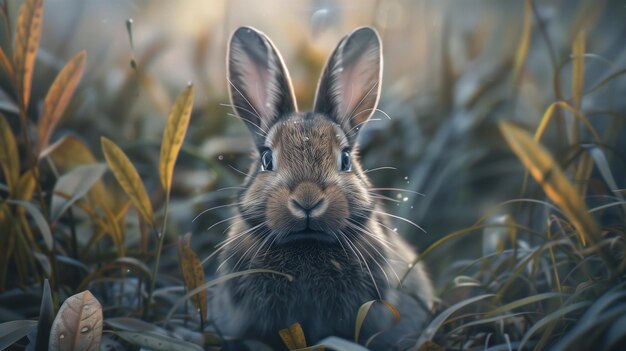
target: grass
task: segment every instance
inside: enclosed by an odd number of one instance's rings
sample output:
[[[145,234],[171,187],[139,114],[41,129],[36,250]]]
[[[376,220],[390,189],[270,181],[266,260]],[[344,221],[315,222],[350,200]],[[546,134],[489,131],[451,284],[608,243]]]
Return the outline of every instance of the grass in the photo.
[[[440,50],[439,85],[433,95],[400,92],[389,82],[381,104],[392,121],[370,124],[362,134],[363,161],[377,187],[399,201],[387,203],[389,212],[426,227],[430,233],[424,237],[398,220],[397,229],[421,250],[418,259],[426,262],[441,297],[426,328],[418,333],[415,350],[618,350],[626,340],[626,215],[625,186],[626,162],[624,140],[626,108],[619,99],[625,93],[623,49],[603,44],[619,38],[619,30],[606,28],[617,5],[611,1],[567,7],[571,3],[555,5],[564,17],[549,20],[541,3],[528,0],[517,10],[502,14],[519,22],[518,32],[490,39],[513,44],[507,55],[485,45],[484,31],[465,33],[466,58],[461,61],[449,23]],[[119,87],[111,92],[97,77],[90,80],[93,96],[80,83],[89,73],[90,52],[80,51],[49,76],[37,64],[38,50],[25,50],[23,45],[40,46],[42,0],[25,0],[18,14],[2,2],[0,16],[4,26],[0,57],[2,98],[0,126],[0,348],[44,350],[61,335],[89,335],[106,349],[136,348],[193,350],[221,348],[221,336],[206,318],[206,289],[242,274],[283,274],[258,269],[212,279],[211,272],[218,263],[209,257],[222,236],[233,195],[248,164],[244,126],[226,114],[224,93],[206,98],[195,90],[210,91],[210,85],[201,79],[192,86],[166,87],[149,67],[166,45],[158,41],[135,52]],[[292,349],[332,348],[357,351],[362,345],[331,337],[316,345],[307,345],[298,324],[277,332]],[[305,46],[294,53],[307,77],[316,77],[325,57]],[[204,36],[198,37],[193,69],[201,73],[207,50],[220,50]],[[82,333],[81,314],[72,313],[86,307],[94,309],[95,327]],[[355,338],[373,303],[363,304],[355,322]],[[162,129],[146,119],[155,111],[164,117]],[[296,87],[300,96],[312,97],[311,88]],[[393,306],[385,304],[394,315],[402,315]],[[393,36],[382,37],[392,46]]]

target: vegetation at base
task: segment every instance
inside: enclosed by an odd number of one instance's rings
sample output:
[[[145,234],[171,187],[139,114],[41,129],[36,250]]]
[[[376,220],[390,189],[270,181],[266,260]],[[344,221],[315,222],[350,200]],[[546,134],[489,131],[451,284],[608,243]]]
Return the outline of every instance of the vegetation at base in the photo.
[[[512,45],[505,54],[487,46],[482,26],[462,38],[464,57],[444,33],[440,50],[439,85],[427,96],[404,92],[407,87],[386,81],[381,107],[392,120],[368,124],[361,137],[363,160],[378,192],[387,197],[389,212],[428,228],[426,237],[397,221],[398,232],[421,249],[418,259],[426,262],[440,298],[424,330],[416,330],[414,350],[619,350],[626,342],[626,136],[626,64],[623,34],[626,26],[606,29],[620,2],[558,2],[551,8],[564,18],[547,18],[542,1],[524,0],[518,10],[505,14],[519,21],[517,30],[494,38]],[[127,349],[182,350],[220,349],[223,336],[208,317],[207,291],[226,280],[249,274],[287,274],[261,269],[240,272],[213,279],[211,273],[219,263],[210,255],[223,238],[234,197],[248,161],[247,131],[239,120],[228,117],[225,91],[212,93],[205,77],[185,86],[167,87],[149,68],[164,46],[159,40],[135,53],[136,42],[128,44],[132,54],[120,85],[112,90],[90,73],[90,51],[71,52],[52,74],[40,66],[44,0],[25,0],[12,12],[7,1],[0,2],[0,66],[0,309],[0,348],[111,350]],[[354,341],[331,336],[312,346],[297,323],[276,332],[290,350],[362,350],[369,345],[358,345],[360,328],[375,303],[383,304],[397,321],[403,314],[387,301],[368,301],[358,309]],[[325,56],[306,45],[297,49],[294,59],[307,77],[317,77]],[[221,49],[202,35],[197,36],[193,69],[202,73],[208,51]],[[566,23],[556,41],[549,22]],[[295,89],[306,101],[315,86]],[[162,117],[159,123],[147,119],[156,112]],[[385,22],[375,18],[372,24],[384,29]],[[399,39],[382,36],[389,46]],[[132,40],[132,19],[125,24]],[[91,74],[88,88],[82,78]]]

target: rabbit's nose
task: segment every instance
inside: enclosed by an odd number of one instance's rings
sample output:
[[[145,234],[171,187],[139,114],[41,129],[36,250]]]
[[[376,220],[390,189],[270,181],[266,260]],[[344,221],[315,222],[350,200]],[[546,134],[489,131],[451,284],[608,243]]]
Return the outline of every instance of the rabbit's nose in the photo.
[[[302,183],[295,188],[291,195],[287,206],[292,214],[293,215],[300,218],[309,217],[317,217],[323,214],[328,206],[327,207],[327,202],[320,188],[316,185],[312,183]]]

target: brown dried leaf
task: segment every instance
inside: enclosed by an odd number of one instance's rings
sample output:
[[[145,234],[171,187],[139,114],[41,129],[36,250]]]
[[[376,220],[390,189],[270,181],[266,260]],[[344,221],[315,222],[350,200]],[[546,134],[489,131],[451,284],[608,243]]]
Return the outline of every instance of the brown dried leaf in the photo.
[[[169,193],[171,186],[173,169],[186,133],[193,105],[194,93],[194,89],[193,85],[189,85],[179,96],[171,110],[167,120],[163,136],[162,145],[160,155],[160,168],[159,166],[161,181],[164,189]]]
[[[5,115],[0,114],[0,167],[2,170],[7,187],[11,189],[17,184],[19,177],[19,170],[20,166],[16,141],[11,128],[4,116]]]
[[[51,351],[58,350],[99,350],[102,333],[103,319],[102,308],[98,300],[88,291],[84,291],[68,298],[61,307],[53,323],[51,331],[49,348]]]
[[[303,348],[307,348],[306,341],[302,327],[299,323],[294,323],[286,329],[281,329],[279,332],[280,337],[289,350],[294,350]]]
[[[69,61],[57,76],[49,89],[45,99],[43,108],[38,125],[37,132],[38,137],[37,152],[38,153],[48,146],[51,135],[66,109],[81,78],[85,62],[86,56],[85,51],[81,51]]]
[[[196,253],[190,247],[191,234],[187,233],[184,237],[180,239],[178,245],[179,249],[178,253],[181,271],[182,271],[185,284],[188,291],[190,291],[204,284],[205,282],[205,277],[202,265]],[[207,311],[207,297],[206,290],[204,290],[191,297],[191,300],[195,308],[200,311],[202,320],[206,319]]]
[[[101,137],[101,147],[107,162],[115,177],[121,186],[131,199],[138,210],[147,222],[152,224],[154,220],[153,215],[153,209],[143,183],[137,171],[131,162],[125,154],[115,143],[104,137]]]
[[[35,64],[35,60],[41,36],[41,32],[43,15],[43,0],[26,0],[20,9],[16,29],[14,55],[15,76],[17,91],[21,99],[22,106],[27,106],[29,101],[33,73]]]
[[[3,49],[0,47],[0,64],[7,75],[11,81],[14,79],[14,71],[12,63],[8,58],[5,53]]]

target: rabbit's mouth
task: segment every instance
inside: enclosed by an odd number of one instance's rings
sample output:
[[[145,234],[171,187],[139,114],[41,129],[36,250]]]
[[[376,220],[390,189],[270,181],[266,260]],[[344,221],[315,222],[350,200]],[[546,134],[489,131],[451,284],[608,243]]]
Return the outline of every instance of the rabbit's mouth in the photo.
[[[300,231],[290,232],[283,236],[279,240],[279,244],[286,244],[290,243],[307,241],[323,243],[337,243],[337,237],[329,233],[321,231],[312,230],[308,228]]]

